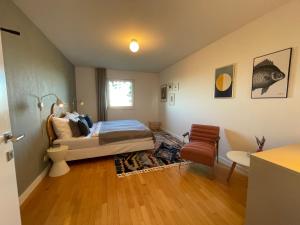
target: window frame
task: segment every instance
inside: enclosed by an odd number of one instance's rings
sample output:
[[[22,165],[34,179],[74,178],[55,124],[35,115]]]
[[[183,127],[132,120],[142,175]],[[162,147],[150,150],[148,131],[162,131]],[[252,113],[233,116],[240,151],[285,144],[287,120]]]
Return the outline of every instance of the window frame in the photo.
[[[108,79],[107,82],[106,86],[107,92],[108,102],[107,100],[108,104],[108,109],[134,109],[135,103],[135,81],[132,79],[124,79],[110,78],[112,79]],[[132,83],[132,106],[111,106],[110,103],[109,86],[109,82],[111,81],[121,81],[128,82],[128,81]]]

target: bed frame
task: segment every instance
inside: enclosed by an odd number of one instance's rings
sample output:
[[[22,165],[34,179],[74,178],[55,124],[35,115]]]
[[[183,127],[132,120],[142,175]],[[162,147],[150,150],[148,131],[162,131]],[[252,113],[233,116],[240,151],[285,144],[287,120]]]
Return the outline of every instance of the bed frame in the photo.
[[[127,142],[119,142],[96,146],[97,147],[84,148],[69,150],[66,156],[66,161],[78,160],[83,159],[98,157],[118,154],[138,151],[154,149],[154,140],[149,141]],[[61,118],[65,116],[65,112],[64,109],[60,108],[53,104],[51,108],[51,114],[47,117],[46,126],[47,133],[49,142],[49,146],[53,146],[54,141],[57,139],[52,123],[52,117],[59,117]]]

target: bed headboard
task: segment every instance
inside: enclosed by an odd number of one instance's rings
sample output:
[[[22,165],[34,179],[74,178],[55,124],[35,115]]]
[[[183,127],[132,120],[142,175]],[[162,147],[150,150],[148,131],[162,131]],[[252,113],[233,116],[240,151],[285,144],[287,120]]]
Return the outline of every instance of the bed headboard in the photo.
[[[51,114],[47,117],[46,124],[46,129],[48,137],[49,142],[49,146],[52,146],[53,142],[53,141],[57,139],[57,137],[54,130],[52,122],[52,118],[55,117],[59,117],[61,118],[65,116],[64,106],[63,108],[59,107],[54,103],[51,107]]]
[[[46,128],[49,142],[49,146],[52,146],[54,140],[58,138],[57,137],[53,128],[52,121],[53,116],[54,118],[54,114],[50,114],[47,118],[46,124]]]

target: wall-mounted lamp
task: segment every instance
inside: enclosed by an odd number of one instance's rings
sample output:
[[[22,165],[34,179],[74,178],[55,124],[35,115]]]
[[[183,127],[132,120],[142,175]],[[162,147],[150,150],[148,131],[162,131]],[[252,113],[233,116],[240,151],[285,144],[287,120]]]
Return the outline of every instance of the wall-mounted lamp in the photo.
[[[43,102],[42,100],[46,97],[51,96],[55,96],[56,98],[56,105],[62,108],[64,105],[63,101],[55,94],[52,93],[45,95],[41,97],[38,97],[38,106],[41,112],[44,106]]]
[[[73,110],[76,110],[74,111],[78,110],[78,106],[83,107],[84,105],[84,101],[80,100],[81,101],[77,101],[77,100],[75,97],[72,102]]]

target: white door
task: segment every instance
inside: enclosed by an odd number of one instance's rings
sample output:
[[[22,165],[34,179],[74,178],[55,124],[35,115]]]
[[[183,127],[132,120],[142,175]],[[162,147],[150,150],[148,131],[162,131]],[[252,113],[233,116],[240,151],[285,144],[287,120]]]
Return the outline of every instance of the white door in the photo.
[[[11,135],[11,129],[7,96],[6,80],[4,68],[1,32],[0,33],[0,225],[21,225],[21,224],[18,195],[14,161],[13,154],[13,148],[12,141],[16,141]]]

